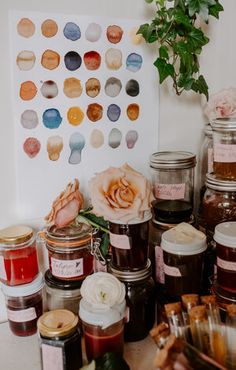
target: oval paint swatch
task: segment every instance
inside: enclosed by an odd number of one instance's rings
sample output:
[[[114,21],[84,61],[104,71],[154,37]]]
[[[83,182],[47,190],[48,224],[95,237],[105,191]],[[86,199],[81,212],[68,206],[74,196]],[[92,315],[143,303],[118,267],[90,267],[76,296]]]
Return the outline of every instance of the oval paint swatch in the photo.
[[[38,116],[36,112],[37,111],[31,110],[26,110],[22,113],[21,118],[21,125],[26,129],[33,129],[37,127],[39,122],[38,120]]]
[[[36,58],[34,52],[26,50],[24,50],[20,52],[17,57],[16,62],[20,70],[26,71],[31,70],[34,66]]]
[[[121,112],[121,110],[119,106],[115,104],[112,104],[108,106],[107,113],[107,117],[108,117],[110,121],[114,122],[118,120],[120,116]]]
[[[109,48],[105,54],[105,61],[108,68],[114,70],[118,70],[122,65],[122,52],[118,49],[110,48],[110,50]]]
[[[58,95],[58,89],[57,85],[54,81],[50,80],[46,80],[41,87],[41,92],[44,97],[49,99],[54,98]]]
[[[140,110],[139,105],[134,103],[135,104],[132,104],[128,105],[127,110],[127,114],[128,118],[132,121],[136,120],[139,116]]]
[[[122,38],[123,34],[123,31],[121,27],[116,25],[111,25],[107,27],[107,29],[106,33],[108,41],[114,44],[116,44],[120,42]]]
[[[128,149],[132,149],[135,145],[138,139],[138,135],[137,131],[133,130],[129,131],[128,131],[126,135],[125,139],[127,146]]]
[[[91,78],[87,80],[85,86],[86,90],[86,94],[91,97],[93,98],[97,96],[100,93],[101,87],[100,81],[96,78]]]
[[[55,129],[59,127],[62,121],[62,118],[59,111],[58,110],[54,108],[50,108],[50,109],[45,110],[42,117],[43,123],[45,127],[51,129]]]
[[[40,144],[39,140],[33,137],[30,137],[26,139],[23,145],[23,149],[27,155],[31,158],[34,158],[39,152],[41,148],[41,144]]]
[[[81,157],[82,151],[85,145],[85,139],[83,135],[77,132],[71,135],[69,141],[69,146],[71,150],[71,153],[68,162],[71,164],[79,164],[81,161]]]
[[[89,24],[85,32],[85,37],[88,41],[93,42],[95,42],[99,40],[101,36],[102,30],[101,26],[99,24],[95,23],[90,23],[92,24]]]
[[[139,87],[139,83],[135,80],[132,79],[128,81],[126,85],[126,93],[130,96],[134,97],[138,95],[140,90]]]
[[[58,31],[58,27],[57,23],[53,20],[51,19],[47,19],[42,23],[41,28],[42,35],[46,37],[46,38],[50,38],[55,36],[56,35]]]
[[[21,84],[21,85],[19,94],[22,100],[32,100],[35,96],[37,93],[37,88],[33,81],[26,81]]]
[[[71,71],[75,71],[76,70],[81,66],[82,60],[81,56],[76,52],[74,51],[69,51],[64,57],[64,62],[67,69]]]
[[[90,144],[92,147],[97,149],[97,148],[101,147],[104,143],[104,136],[102,132],[102,131],[95,129],[94,129],[91,134],[90,139]]]
[[[78,107],[74,106],[76,107],[70,107],[67,113],[67,118],[69,123],[74,126],[80,125],[84,118],[84,114],[82,110]]]
[[[83,89],[80,80],[73,77],[72,77],[64,80],[64,85],[63,90],[65,95],[70,98],[74,98],[79,97],[82,93]]]
[[[130,40],[132,44],[136,45],[140,44],[143,40],[143,36],[141,34],[137,34],[137,32],[139,28],[140,27],[134,27],[130,30],[129,34]]]
[[[26,18],[22,18],[17,25],[17,31],[19,35],[26,38],[30,38],[35,32],[35,26],[33,22],[30,19]]]
[[[60,55],[56,52],[52,50],[48,49],[42,54],[41,61],[41,63],[43,67],[49,70],[52,70],[58,67],[60,63]]]
[[[62,151],[63,147],[63,138],[58,135],[56,136],[52,136],[48,138],[47,143],[47,148],[48,156],[51,161],[56,161],[59,159],[61,151]]]
[[[93,104],[89,104],[87,110],[87,117],[93,122],[95,122],[101,119],[103,115],[103,108],[100,104],[94,103]]]
[[[122,135],[121,131],[116,128],[114,128],[110,131],[108,139],[108,144],[111,148],[115,149],[115,148],[119,147],[120,143],[121,143]]]
[[[99,53],[95,51],[90,51],[85,53],[83,58],[84,60],[85,65],[88,70],[96,70],[100,67],[101,61],[101,57]]]
[[[130,53],[132,54],[129,54],[126,60],[126,66],[127,70],[131,71],[132,72],[137,72],[142,66],[142,64],[143,60],[141,55],[134,53]]]
[[[63,33],[66,38],[72,41],[75,41],[81,38],[81,32],[80,28],[77,24],[72,22],[67,22],[63,30]]]
[[[122,88],[122,84],[120,80],[114,77],[110,77],[106,82],[105,87],[105,92],[107,96],[114,97],[118,96]]]

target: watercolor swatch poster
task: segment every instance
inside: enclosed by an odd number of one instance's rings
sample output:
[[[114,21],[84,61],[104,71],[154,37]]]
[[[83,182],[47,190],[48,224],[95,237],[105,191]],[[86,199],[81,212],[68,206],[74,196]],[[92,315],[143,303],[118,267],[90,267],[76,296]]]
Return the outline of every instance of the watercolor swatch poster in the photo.
[[[126,162],[148,177],[149,171],[149,155],[157,150],[158,136],[158,114],[159,109],[157,72],[153,66],[153,56],[141,36],[135,33],[142,22],[137,20],[88,16],[33,12],[11,11],[10,22],[13,106],[16,150],[17,214],[24,219],[41,218],[47,214],[54,199],[74,177],[79,179],[81,190],[88,199],[88,181],[95,173],[103,170],[110,166],[119,166]]]

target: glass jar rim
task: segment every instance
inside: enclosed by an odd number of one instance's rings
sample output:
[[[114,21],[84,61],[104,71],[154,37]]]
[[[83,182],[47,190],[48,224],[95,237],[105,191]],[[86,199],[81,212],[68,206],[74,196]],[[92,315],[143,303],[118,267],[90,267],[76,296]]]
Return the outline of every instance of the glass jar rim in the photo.
[[[161,152],[156,152],[150,155],[150,167],[154,169],[161,169],[165,170],[174,169],[172,170],[181,169],[186,169],[190,168],[195,167],[196,163],[196,155],[190,152],[184,151],[159,151]]]
[[[236,192],[236,181],[232,180],[225,180],[217,178],[215,174],[213,173],[207,173],[206,175],[206,179],[205,183],[206,187],[211,189],[216,190],[223,191]]]
[[[152,272],[151,267],[151,263],[149,259],[148,260],[146,265],[143,269],[133,270],[131,271],[118,269],[114,266],[111,264],[109,267],[112,274],[117,277],[120,281],[125,282],[131,282],[140,281],[145,279],[151,276]]]
[[[226,117],[222,118],[217,118],[213,120],[212,120],[211,124],[213,131],[218,131],[216,130],[223,131],[235,131],[236,129],[236,117]]]
[[[144,223],[148,221],[152,218],[152,214],[151,210],[145,210],[144,213],[143,218],[136,218],[131,220],[126,223],[123,222],[125,221],[117,220],[109,220],[109,223],[117,224],[122,225],[134,225]]]
[[[15,225],[0,230],[0,244],[9,248],[13,248],[16,246],[22,246],[26,243],[27,243],[32,239],[34,234],[32,228],[24,225]]]
[[[2,290],[4,294],[5,295],[11,297],[24,297],[32,295],[38,292],[43,288],[44,284],[44,279],[42,274],[41,271],[38,275],[32,282],[25,284],[14,286],[10,286],[2,283]]]
[[[46,285],[47,288],[47,286],[53,289],[65,291],[76,290],[80,290],[83,280],[69,281],[71,280],[60,280],[53,276],[50,270],[48,269],[45,273],[44,277]]]
[[[236,249],[236,221],[230,221],[228,222],[223,222],[219,224],[215,227],[214,238],[215,242],[226,247]]]

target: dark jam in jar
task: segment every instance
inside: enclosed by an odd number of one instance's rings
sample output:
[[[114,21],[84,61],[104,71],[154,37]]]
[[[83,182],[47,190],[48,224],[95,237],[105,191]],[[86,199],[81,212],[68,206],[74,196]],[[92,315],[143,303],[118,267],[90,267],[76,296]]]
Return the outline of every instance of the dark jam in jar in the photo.
[[[162,222],[170,223],[174,223],[176,224],[182,222],[188,222],[192,214],[193,208],[191,203],[183,200],[163,200],[161,201],[154,201],[152,205],[154,214],[156,219]]]

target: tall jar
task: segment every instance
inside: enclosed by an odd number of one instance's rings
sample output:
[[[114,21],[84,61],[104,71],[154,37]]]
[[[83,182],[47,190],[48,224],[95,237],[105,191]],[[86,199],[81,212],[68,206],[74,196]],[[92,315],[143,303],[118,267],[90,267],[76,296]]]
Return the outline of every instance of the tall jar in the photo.
[[[236,118],[218,118],[211,123],[213,132],[213,154],[214,152],[213,166],[214,172],[217,178],[221,179],[236,180]]]
[[[193,153],[181,151],[166,151],[162,152],[157,152],[152,154],[150,158],[150,165],[154,195],[156,199],[153,203],[153,209],[156,219],[162,222],[171,223],[176,223],[176,219],[181,219],[181,221],[188,221],[193,211],[194,181],[194,170],[196,163],[196,157]]]

